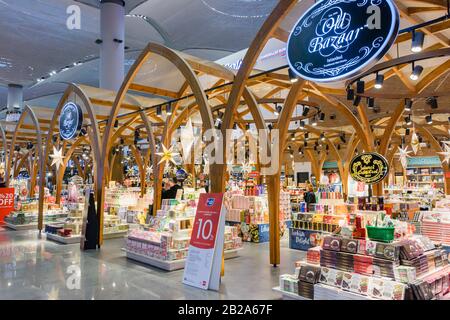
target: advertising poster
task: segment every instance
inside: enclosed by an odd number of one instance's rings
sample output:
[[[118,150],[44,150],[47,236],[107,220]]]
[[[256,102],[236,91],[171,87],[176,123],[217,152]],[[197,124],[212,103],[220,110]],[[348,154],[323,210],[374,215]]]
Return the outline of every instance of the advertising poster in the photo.
[[[200,195],[188,253],[183,278],[183,283],[192,286],[207,290],[208,289],[215,290],[219,290],[222,258],[224,239],[225,217],[225,207],[223,203],[223,193],[213,194],[207,194],[205,193]]]
[[[0,225],[4,225],[4,217],[14,210],[14,188],[0,188]]]

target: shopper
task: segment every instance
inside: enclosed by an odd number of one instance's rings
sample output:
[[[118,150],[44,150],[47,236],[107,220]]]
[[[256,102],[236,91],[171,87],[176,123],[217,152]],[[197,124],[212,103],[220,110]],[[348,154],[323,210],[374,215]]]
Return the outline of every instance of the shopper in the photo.
[[[305,193],[304,198],[305,203],[306,201],[308,212],[310,204],[315,204],[316,202],[316,196],[313,189],[313,186],[310,184],[308,187],[308,191]]]

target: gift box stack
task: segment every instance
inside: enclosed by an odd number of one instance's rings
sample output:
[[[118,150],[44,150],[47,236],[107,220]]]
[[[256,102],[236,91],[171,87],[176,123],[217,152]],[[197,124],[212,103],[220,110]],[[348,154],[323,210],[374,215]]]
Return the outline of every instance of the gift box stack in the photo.
[[[238,227],[232,226],[225,226],[225,235],[224,250],[233,250],[238,249],[242,247],[242,239],[239,237],[238,232]]]
[[[332,268],[348,272],[353,272],[370,276],[375,275],[394,279],[394,268],[399,265],[400,244],[388,244],[366,240],[343,238],[335,236],[325,236],[323,243],[323,250],[320,255],[320,260],[321,266]]]
[[[290,194],[289,192],[281,191],[280,193],[279,206],[280,210],[279,211],[280,217],[280,221],[284,221],[291,220],[291,213],[292,211],[290,198]]]
[[[427,237],[434,241],[445,244],[450,244],[450,211],[436,210],[429,212],[423,212],[422,225],[422,234]]]

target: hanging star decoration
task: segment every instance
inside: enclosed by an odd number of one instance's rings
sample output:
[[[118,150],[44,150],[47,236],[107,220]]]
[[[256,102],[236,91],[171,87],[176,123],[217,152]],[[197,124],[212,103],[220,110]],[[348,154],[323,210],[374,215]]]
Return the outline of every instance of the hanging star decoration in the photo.
[[[167,149],[164,144],[161,144],[163,151],[164,152],[155,153],[162,158],[160,160],[158,164],[158,165],[163,163],[166,162],[171,162],[176,165],[176,162],[174,161],[174,157],[179,155],[179,153],[173,152],[173,147]]]
[[[51,166],[55,165],[56,167],[57,168],[58,168],[63,165],[64,160],[64,156],[62,154],[62,149],[59,150],[55,147],[53,147],[53,154],[49,156],[53,159],[52,160]]]
[[[420,144],[419,139],[415,131],[414,131],[411,138],[411,146],[414,152],[414,154],[418,154],[417,153],[420,148]]]
[[[146,173],[149,177],[153,172],[153,166],[147,166],[146,171]]]
[[[244,163],[242,163],[241,170],[242,173],[247,174],[253,171],[253,166],[248,162]]]
[[[133,166],[129,166],[131,167],[128,167],[127,171],[127,175],[129,176],[133,176],[134,174],[134,170]]]
[[[398,147],[399,153],[396,154],[399,155],[401,163],[404,169],[405,168],[407,167],[407,158],[410,158],[409,153],[413,152],[412,151],[408,151],[408,147],[404,148]]]
[[[444,156],[444,160],[443,158],[442,163],[445,163],[450,164],[450,141],[446,141],[448,142],[444,142],[444,151],[442,152],[436,152],[439,154]]]

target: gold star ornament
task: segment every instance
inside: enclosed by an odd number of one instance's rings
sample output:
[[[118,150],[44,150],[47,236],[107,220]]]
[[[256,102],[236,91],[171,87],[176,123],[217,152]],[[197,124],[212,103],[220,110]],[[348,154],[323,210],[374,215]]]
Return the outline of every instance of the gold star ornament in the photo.
[[[162,146],[163,152],[155,153],[162,158],[160,160],[158,164],[158,165],[165,162],[171,162],[176,165],[176,162],[174,161],[174,157],[179,155],[179,153],[177,153],[173,152],[173,145],[171,148],[167,149],[164,144],[160,145]]]

